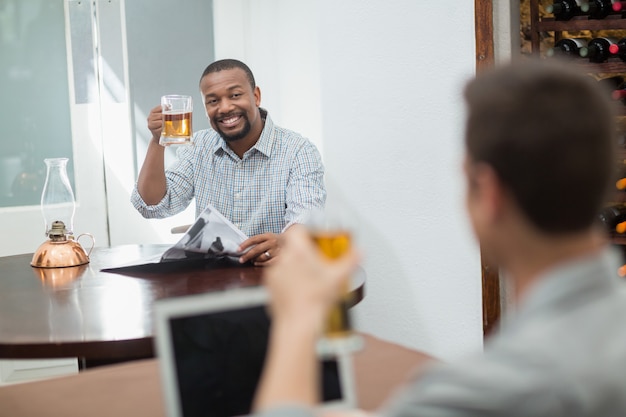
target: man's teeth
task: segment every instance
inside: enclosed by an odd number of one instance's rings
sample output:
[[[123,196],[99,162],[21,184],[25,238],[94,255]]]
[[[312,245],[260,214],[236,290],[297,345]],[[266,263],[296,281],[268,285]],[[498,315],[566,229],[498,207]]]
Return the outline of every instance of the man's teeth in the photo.
[[[223,119],[222,122],[222,123],[227,124],[232,124],[236,122],[239,118],[239,116],[235,116],[227,119]]]

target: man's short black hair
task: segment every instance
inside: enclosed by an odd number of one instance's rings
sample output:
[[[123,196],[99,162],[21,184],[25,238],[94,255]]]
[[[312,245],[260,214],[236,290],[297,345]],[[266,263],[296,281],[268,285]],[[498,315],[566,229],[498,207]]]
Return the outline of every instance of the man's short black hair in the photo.
[[[256,85],[254,77],[252,72],[248,66],[242,62],[234,59],[222,59],[214,62],[208,66],[206,68],[202,74],[200,81],[201,82],[204,77],[209,74],[219,72],[223,70],[228,70],[238,68],[244,71],[253,90],[255,89]]]
[[[470,160],[486,163],[493,168],[502,182],[510,191],[522,211],[535,226],[545,233],[560,234],[583,231],[592,225],[606,197],[616,164],[616,150],[614,109],[603,89],[591,78],[559,65],[530,60],[499,68],[486,75],[479,76],[466,86],[465,95],[469,113],[466,128],[466,147]]]

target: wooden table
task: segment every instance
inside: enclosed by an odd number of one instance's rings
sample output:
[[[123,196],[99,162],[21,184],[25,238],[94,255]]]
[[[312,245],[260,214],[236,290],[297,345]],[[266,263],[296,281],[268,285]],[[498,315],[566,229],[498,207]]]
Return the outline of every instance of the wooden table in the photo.
[[[0,414],[13,417],[82,417],[86,415],[93,417],[165,417],[158,365],[157,360],[151,359],[127,364],[108,366],[85,371],[77,375],[4,387],[0,387]],[[365,348],[355,355],[355,374],[359,407],[368,410],[373,410],[379,407],[399,385],[403,384],[421,368],[433,360],[431,356],[365,335]]]
[[[109,248],[94,248],[89,264],[77,267],[48,269],[34,268],[29,265],[33,254],[27,254],[0,258],[0,358],[43,358],[78,357],[96,360],[122,360],[153,357],[153,337],[152,304],[159,299],[250,286],[260,285],[263,268],[222,263],[208,265],[194,261],[186,265],[169,264],[117,273],[101,272],[102,269],[136,263],[157,257],[167,249],[170,245],[127,245]],[[355,303],[362,299],[365,275],[362,271],[354,278],[352,292]]]

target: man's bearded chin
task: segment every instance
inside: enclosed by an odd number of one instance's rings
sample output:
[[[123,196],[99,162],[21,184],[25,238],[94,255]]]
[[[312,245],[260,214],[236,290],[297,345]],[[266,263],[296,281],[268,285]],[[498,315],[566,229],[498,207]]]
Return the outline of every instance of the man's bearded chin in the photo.
[[[217,131],[223,139],[227,142],[232,142],[240,140],[247,136],[251,129],[251,125],[248,120],[244,115],[244,124],[243,128],[239,132],[229,135],[223,132],[219,127],[219,125],[215,126]]]

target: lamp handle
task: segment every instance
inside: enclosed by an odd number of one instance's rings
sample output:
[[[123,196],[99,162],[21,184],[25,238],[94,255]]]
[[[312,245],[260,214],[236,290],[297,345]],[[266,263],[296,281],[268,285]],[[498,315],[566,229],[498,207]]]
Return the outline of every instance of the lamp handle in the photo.
[[[82,236],[87,236],[91,238],[91,240],[92,244],[87,253],[88,258],[89,257],[95,245],[95,239],[93,235],[89,233],[83,233],[79,235],[78,236],[76,239],[77,243]]]

